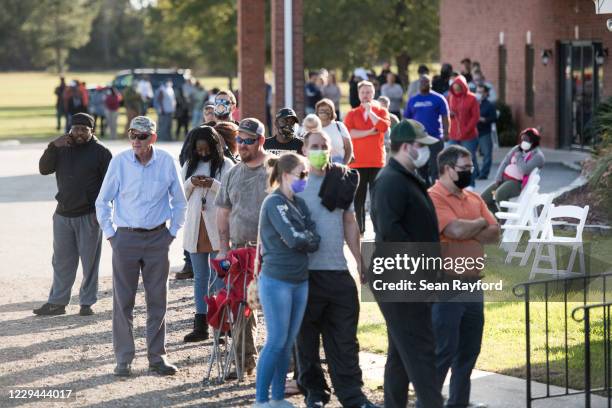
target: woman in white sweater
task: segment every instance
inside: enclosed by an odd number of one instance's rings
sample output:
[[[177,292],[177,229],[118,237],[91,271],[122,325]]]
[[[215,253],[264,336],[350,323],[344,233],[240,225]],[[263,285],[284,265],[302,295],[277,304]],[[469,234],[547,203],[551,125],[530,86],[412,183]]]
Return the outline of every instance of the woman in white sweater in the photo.
[[[189,144],[186,153],[186,160],[183,166],[182,171],[185,192],[188,203],[184,228],[184,249],[190,253],[194,274],[194,294],[196,310],[194,322],[194,330],[183,338],[185,342],[205,341],[208,337],[208,328],[206,320],[207,305],[203,298],[208,295],[209,285],[209,280],[212,281],[209,259],[219,248],[219,240],[216,219],[216,207],[214,203],[216,195],[220,187],[222,177],[235,164],[229,159],[224,157],[220,137],[214,128],[209,126],[200,126],[191,130],[188,136]]]

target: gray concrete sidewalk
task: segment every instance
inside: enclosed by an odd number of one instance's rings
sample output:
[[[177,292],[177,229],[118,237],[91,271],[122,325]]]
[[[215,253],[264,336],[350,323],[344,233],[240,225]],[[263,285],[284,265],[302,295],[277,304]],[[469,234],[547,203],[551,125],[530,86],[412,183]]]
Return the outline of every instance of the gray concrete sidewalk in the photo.
[[[479,370],[474,370],[471,377],[471,401],[485,404],[490,408],[521,408],[526,406],[526,381],[522,379]],[[364,382],[380,386],[384,377],[384,366],[387,356],[364,352],[360,352],[360,365],[363,371]],[[533,408],[583,408],[585,404],[585,395],[576,395],[543,399],[533,402]],[[532,394],[537,397],[546,395],[546,387],[543,383],[532,382]],[[605,398],[598,396],[592,396],[592,408],[598,408],[608,406]],[[550,395],[558,395],[566,393],[563,387],[550,386]],[[446,379],[443,391],[444,396],[448,396],[448,386],[450,379],[450,374]]]

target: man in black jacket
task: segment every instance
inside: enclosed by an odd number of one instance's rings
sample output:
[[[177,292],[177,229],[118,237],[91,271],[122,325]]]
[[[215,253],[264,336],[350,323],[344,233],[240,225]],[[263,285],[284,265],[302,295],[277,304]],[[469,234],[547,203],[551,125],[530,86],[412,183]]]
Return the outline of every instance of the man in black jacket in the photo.
[[[419,146],[437,143],[438,139],[427,135],[422,124],[414,120],[404,119],[391,131],[391,158],[375,179],[372,192],[372,218],[376,235],[376,242],[407,243],[439,243],[438,224],[434,206],[428,195],[425,183],[417,174],[414,162],[417,161]],[[377,298],[382,313],[386,321],[388,334],[388,352],[384,378],[385,408],[406,407],[408,398],[408,384],[412,382],[421,406],[428,408],[442,408],[443,402],[436,378],[434,341],[431,317],[431,304],[427,302],[384,302]]]
[[[58,204],[53,217],[53,256],[52,263],[54,271],[52,286],[47,303],[32,312],[38,315],[56,315],[65,314],[65,307],[69,302],[80,257],[83,270],[83,278],[79,295],[81,305],[79,314],[83,316],[94,314],[91,307],[97,300],[99,262],[101,253],[102,233],[95,216],[95,203],[110,161],[112,157],[111,152],[96,139],[92,131],[95,122],[89,114],[78,113],[72,116],[71,128],[68,134],[61,136],[49,144],[39,161],[39,169],[42,176],[55,173],[58,189],[56,197]]]

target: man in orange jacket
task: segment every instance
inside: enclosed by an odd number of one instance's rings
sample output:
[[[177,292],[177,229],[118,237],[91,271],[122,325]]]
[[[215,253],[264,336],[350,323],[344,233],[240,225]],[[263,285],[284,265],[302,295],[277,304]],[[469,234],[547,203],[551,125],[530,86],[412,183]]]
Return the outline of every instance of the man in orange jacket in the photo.
[[[373,100],[375,92],[374,85],[368,81],[361,81],[358,85],[358,93],[361,105],[351,110],[346,116],[344,122],[350,134],[353,144],[355,160],[349,166],[358,170],[360,179],[354,202],[356,215],[361,235],[365,233],[365,203],[368,186],[372,184],[379,171],[385,164],[385,156],[384,135],[390,125],[389,112]]]
[[[463,146],[471,152],[474,169],[470,183],[471,188],[475,186],[475,181],[478,176],[479,171],[477,159],[478,141],[478,134],[477,125],[480,118],[480,112],[479,103],[473,93],[469,91],[468,85],[464,76],[460,75],[453,81],[449,94],[449,105],[451,121],[450,123],[449,144],[457,144]]]

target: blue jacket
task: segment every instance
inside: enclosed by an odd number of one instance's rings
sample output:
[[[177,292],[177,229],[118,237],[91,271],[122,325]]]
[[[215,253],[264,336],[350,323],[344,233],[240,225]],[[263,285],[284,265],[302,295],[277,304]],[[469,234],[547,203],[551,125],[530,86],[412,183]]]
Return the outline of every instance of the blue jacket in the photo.
[[[478,133],[480,135],[490,134],[492,132],[491,125],[495,122],[497,118],[497,114],[495,106],[486,98],[480,102],[480,116],[486,119],[484,123],[479,121],[477,125]]]

